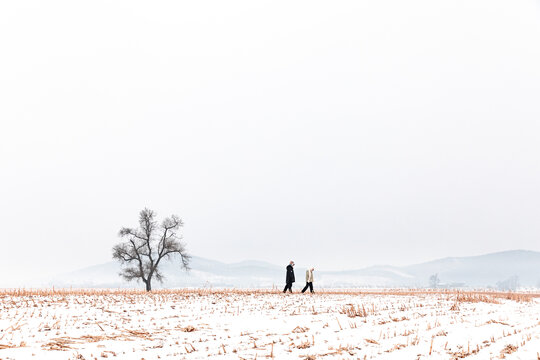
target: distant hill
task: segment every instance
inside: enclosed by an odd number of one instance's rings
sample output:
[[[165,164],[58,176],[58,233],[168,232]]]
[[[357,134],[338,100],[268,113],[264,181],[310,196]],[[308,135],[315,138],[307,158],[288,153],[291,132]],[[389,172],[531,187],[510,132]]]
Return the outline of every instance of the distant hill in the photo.
[[[399,267],[391,266],[374,266],[356,270],[340,271],[316,271],[315,281],[317,287],[426,287],[430,276],[437,273],[444,287],[495,287],[502,284],[509,279],[518,279],[520,286],[533,287],[540,285],[540,252],[516,250],[469,257],[444,258],[419,264]],[[261,261],[246,261],[229,264],[194,256],[191,263],[192,270],[188,273],[181,270],[175,259],[162,263],[162,269],[166,277],[165,283],[154,282],[154,288],[197,287],[280,287],[284,286],[285,267]],[[114,261],[103,264],[85,268],[58,276],[41,282],[40,286],[75,287],[136,287],[137,283],[126,283],[118,275],[121,266]],[[304,284],[305,268],[295,268],[297,280],[296,287]]]

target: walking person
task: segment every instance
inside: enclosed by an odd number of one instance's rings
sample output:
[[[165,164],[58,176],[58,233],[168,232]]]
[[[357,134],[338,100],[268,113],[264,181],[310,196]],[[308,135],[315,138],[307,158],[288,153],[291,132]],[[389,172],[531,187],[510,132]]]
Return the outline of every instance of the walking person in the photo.
[[[314,268],[313,268],[306,270],[306,284],[302,291],[303,294],[308,288],[309,287],[311,293],[313,293],[313,274]]]
[[[286,285],[283,291],[285,293],[288,289],[292,294],[292,285],[295,281],[294,269],[293,268],[295,264],[293,261],[290,261],[290,263],[286,268]]]

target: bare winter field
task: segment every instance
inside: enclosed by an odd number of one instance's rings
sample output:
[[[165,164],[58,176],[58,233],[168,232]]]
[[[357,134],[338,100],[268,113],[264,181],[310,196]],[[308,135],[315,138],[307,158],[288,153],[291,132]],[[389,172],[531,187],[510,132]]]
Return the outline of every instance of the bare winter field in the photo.
[[[494,359],[540,359],[540,300],[536,294],[519,294],[472,292],[373,291],[352,292],[328,291],[319,293],[286,295],[268,291],[213,291],[193,290],[157,291],[150,294],[134,291],[5,291],[0,291],[0,360],[15,359],[99,359],[108,358],[131,359],[196,359],[219,358],[247,359],[264,358],[289,359]]]

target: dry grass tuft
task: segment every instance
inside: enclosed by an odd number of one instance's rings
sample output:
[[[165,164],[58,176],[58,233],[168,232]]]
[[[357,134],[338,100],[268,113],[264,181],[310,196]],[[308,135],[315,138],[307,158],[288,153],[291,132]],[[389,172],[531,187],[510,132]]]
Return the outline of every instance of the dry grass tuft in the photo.
[[[298,349],[306,349],[311,347],[311,343],[309,341],[305,341],[295,347]]]
[[[517,351],[518,349],[518,347],[510,344],[507,344],[501,351],[501,357],[499,358],[505,358],[505,355],[508,355],[513,353]]]
[[[296,327],[292,330],[292,333],[304,333],[310,330],[308,329],[310,328],[298,326]]]
[[[357,317],[364,317],[364,318],[368,316],[368,314],[364,306],[357,305],[356,307],[352,304],[346,304],[339,312],[342,314],[346,314],[348,317],[352,318]]]
[[[456,302],[459,303],[477,303],[482,302],[487,303],[500,304],[500,301],[499,301],[492,296],[486,295],[482,293],[466,293],[458,292],[456,296]]]
[[[196,331],[196,328],[194,326],[190,325],[187,326],[182,328],[181,330],[184,332],[192,332]]]

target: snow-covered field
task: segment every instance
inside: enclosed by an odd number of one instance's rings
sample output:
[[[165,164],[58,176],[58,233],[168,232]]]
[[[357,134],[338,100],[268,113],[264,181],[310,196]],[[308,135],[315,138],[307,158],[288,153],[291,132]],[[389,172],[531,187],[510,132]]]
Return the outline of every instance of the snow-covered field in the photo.
[[[533,295],[482,293],[384,291],[348,292],[329,291],[313,294],[286,294],[266,291],[212,291],[194,290],[160,291],[149,294],[133,291],[49,291],[19,292],[0,290],[0,359],[97,359],[108,358],[131,359],[197,359],[220,358],[243,359],[267,358],[286,359],[497,359],[540,359],[540,299]]]

